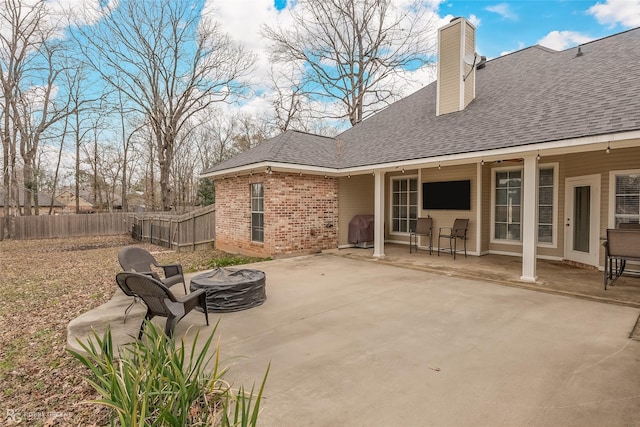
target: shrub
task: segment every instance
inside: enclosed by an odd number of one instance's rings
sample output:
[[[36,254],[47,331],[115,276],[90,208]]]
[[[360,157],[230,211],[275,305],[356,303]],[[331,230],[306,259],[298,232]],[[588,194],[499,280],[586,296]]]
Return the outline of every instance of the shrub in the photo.
[[[251,257],[243,256],[232,255],[223,257],[211,260],[208,264],[208,267],[212,269],[230,266],[245,264],[267,261],[271,260],[271,258],[267,258]]]
[[[200,350],[196,351],[200,332],[196,333],[191,351],[186,351],[184,341],[177,343],[151,322],[146,321],[142,339],[123,346],[118,350],[114,349],[111,332],[108,328],[101,338],[95,331],[94,338],[85,343],[79,342],[87,355],[70,350],[71,354],[92,372],[86,379],[100,395],[100,399],[87,402],[106,406],[113,411],[111,424],[125,426],[185,426],[189,425],[224,426],[256,426],[261,399],[269,367],[256,396],[253,388],[246,394],[244,388],[234,391],[223,378],[226,370],[219,367],[219,346],[209,355],[217,325]]]

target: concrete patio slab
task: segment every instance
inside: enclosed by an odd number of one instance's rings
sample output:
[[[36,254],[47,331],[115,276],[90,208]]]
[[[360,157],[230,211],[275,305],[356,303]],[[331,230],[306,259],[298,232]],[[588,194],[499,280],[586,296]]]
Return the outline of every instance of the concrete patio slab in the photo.
[[[227,378],[237,385],[261,381],[267,366],[271,362],[259,426],[425,426],[595,426],[640,425],[640,342],[628,339],[640,313],[637,308],[606,304],[404,268],[325,254],[314,256],[285,259],[250,265],[267,273],[267,301],[261,306],[247,311],[212,315],[213,324],[218,317],[222,357],[230,368]],[[179,324],[175,334],[184,335],[190,326],[207,333],[202,314],[192,312]],[[139,318],[126,322],[136,333]]]
[[[603,273],[594,267],[572,265],[567,262],[537,259],[537,272],[538,278],[535,283],[521,281],[522,265],[521,257],[492,254],[480,256],[458,257],[455,261],[451,255],[444,253],[437,257],[436,252],[430,256],[426,250],[409,253],[407,245],[395,244],[385,244],[385,258],[373,258],[373,249],[350,248],[329,250],[325,253],[366,261],[386,264],[463,278],[478,279],[500,284],[551,293],[578,297],[591,300],[626,305],[640,309],[640,281],[638,277],[638,266],[629,264],[626,271],[636,270],[635,277],[624,275],[615,286],[604,290]]]

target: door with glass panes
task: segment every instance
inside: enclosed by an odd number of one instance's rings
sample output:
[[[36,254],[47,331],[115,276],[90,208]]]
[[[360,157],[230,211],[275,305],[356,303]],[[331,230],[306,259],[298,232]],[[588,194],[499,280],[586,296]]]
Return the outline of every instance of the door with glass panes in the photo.
[[[600,241],[599,230],[600,182],[600,174],[567,178],[565,184],[565,258],[577,262],[594,266],[598,266]]]

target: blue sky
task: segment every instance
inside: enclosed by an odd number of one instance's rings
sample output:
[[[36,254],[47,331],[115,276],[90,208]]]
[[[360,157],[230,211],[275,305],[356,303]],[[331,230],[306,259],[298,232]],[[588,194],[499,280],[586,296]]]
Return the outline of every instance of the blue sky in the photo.
[[[574,46],[588,40],[598,39],[640,25],[640,2],[631,0],[609,1],[562,0],[558,1],[453,1],[443,2],[439,8],[440,14],[469,17],[475,16],[479,21],[477,34],[477,50],[482,54],[491,58],[499,56],[504,53],[513,51],[537,44],[542,44],[559,50]]]
[[[461,16],[467,18],[476,25],[476,51],[482,55],[492,58],[537,44],[558,50],[564,49],[640,26],[640,0],[527,0],[496,1],[474,0],[469,1],[447,0],[418,0],[430,9],[434,27],[446,25],[452,17]],[[268,42],[260,33],[260,27],[288,21],[282,8],[295,6],[295,0],[198,0],[203,2],[203,11],[219,22],[222,30],[256,54],[256,67],[251,77],[257,94],[238,103],[221,105],[223,112],[231,114],[240,113],[259,117],[272,113],[271,95],[265,85],[269,80],[270,63],[268,53]],[[77,10],[95,10],[106,1],[117,2],[117,0],[48,0],[52,6]],[[431,82],[434,76],[432,69],[423,73],[417,70],[412,81],[403,86],[401,95],[405,96]],[[406,5],[415,0],[390,0],[399,5]]]
[[[558,50],[563,50],[590,41],[640,26],[640,0],[518,0],[496,1],[474,0],[469,1],[447,0],[419,0],[431,10],[435,27],[445,25],[452,17],[461,16],[467,18],[476,25],[476,51],[490,59],[537,44]],[[296,0],[206,0],[205,9],[211,10],[221,23],[224,31],[258,54],[257,67],[254,77],[259,82],[267,81],[267,72],[270,66],[266,52],[268,43],[259,33],[259,28],[265,24],[270,25],[286,19],[285,7],[295,7]],[[255,98],[240,107],[249,113],[257,113],[271,106],[263,99]],[[416,75],[419,85],[406,85],[406,95],[429,83],[433,79],[426,74]],[[414,0],[390,0],[404,6]]]
[[[490,59],[537,44],[558,50],[566,49],[586,42],[640,26],[640,0],[451,0],[389,0],[401,9],[417,1],[429,12],[425,16],[431,26],[438,28],[449,22],[452,17],[463,16],[476,25],[476,51]],[[208,15],[220,24],[221,29],[256,55],[255,69],[251,76],[251,82],[259,95],[227,107],[231,112],[239,110],[255,116],[272,109],[267,86],[273,66],[268,53],[269,43],[260,33],[264,25],[293,25],[285,8],[295,8],[298,0],[196,0],[202,2],[203,13]],[[433,67],[406,71],[412,75],[400,95],[406,96],[434,79]],[[107,1],[117,5],[118,0],[49,0],[51,4],[73,9],[96,9]]]
[[[635,27],[640,26],[640,0],[539,0],[493,1],[476,0],[466,1],[435,1],[440,17],[448,15],[465,17],[476,21],[478,25],[477,40],[478,52],[490,58],[540,43],[559,50],[568,48],[589,40],[597,39]],[[274,0],[275,8],[279,10],[286,6],[288,0]]]

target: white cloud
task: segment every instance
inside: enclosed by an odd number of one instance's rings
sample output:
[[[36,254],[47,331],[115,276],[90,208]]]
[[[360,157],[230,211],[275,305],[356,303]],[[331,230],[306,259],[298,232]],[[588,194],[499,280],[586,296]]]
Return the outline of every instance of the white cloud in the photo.
[[[509,4],[505,3],[501,3],[484,8],[488,11],[499,14],[501,16],[505,19],[517,21],[520,18],[512,11]]]
[[[278,11],[274,6],[273,0],[207,0],[203,9],[203,14],[208,14],[214,21],[218,22],[222,31],[230,35],[233,40],[240,43],[249,51],[256,55],[253,71],[249,79],[257,95],[239,105],[226,105],[221,107],[227,114],[244,114],[261,117],[269,113],[273,110],[270,101],[272,94],[268,87],[272,68],[274,68],[276,73],[280,71],[280,65],[271,63],[268,50],[270,42],[261,35],[261,30],[264,25],[272,25],[287,19],[288,14]]]
[[[477,28],[478,27],[481,25],[481,19],[474,14],[471,14],[468,18],[469,22]]]
[[[109,0],[104,4],[99,0],[51,0],[49,3],[49,9],[52,17],[64,17],[64,21],[70,21],[71,25],[90,25],[95,23],[101,19],[119,4],[119,0]]]
[[[605,3],[597,3],[588,9],[588,13],[596,17],[599,23],[612,26],[619,24],[628,28],[640,26],[640,0],[605,0]]]
[[[588,42],[593,40],[593,38],[577,32],[569,31],[556,31],[551,32],[537,42],[539,44],[548,48],[556,50],[564,50],[570,47]]]
[[[212,18],[220,24],[222,31],[230,35],[234,40],[243,44],[247,49],[257,55],[253,76],[253,82],[257,84],[263,84],[267,82],[270,68],[270,64],[268,52],[268,41],[260,35],[261,27],[265,24],[272,24],[280,18],[281,13],[275,9],[273,0],[207,0],[203,10],[203,14],[210,14]]]
[[[228,34],[235,40],[241,43],[249,50],[256,54],[255,72],[251,75],[255,90],[261,94],[238,106],[226,106],[224,111],[244,113],[259,116],[272,110],[271,101],[274,95],[268,88],[272,66],[276,68],[276,72],[290,76],[292,64],[271,64],[268,51],[269,43],[260,33],[263,25],[277,25],[287,26],[291,15],[286,11],[278,11],[274,6],[273,0],[207,0],[202,13],[210,14],[211,18],[221,24],[221,30]],[[402,87],[402,97],[410,93],[433,80],[432,73],[428,68],[405,73],[411,76],[414,83],[405,83]],[[443,0],[422,0],[418,3],[430,12],[424,16],[435,29],[448,23],[453,16],[440,17],[436,10]],[[394,4],[400,8],[415,4],[415,0],[393,0]],[[477,25],[481,21],[472,14],[470,21]],[[288,1],[288,8],[296,7],[296,2]],[[434,30],[434,42],[436,34]]]
[[[514,49],[503,51],[500,52],[499,56],[502,56],[510,54],[522,49],[523,49],[527,46],[522,42],[520,41],[516,44],[518,44],[518,48]]]

